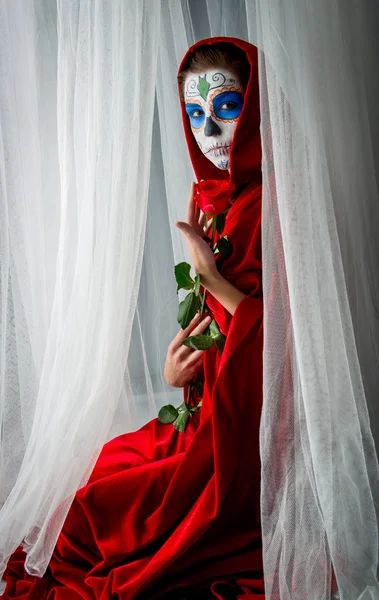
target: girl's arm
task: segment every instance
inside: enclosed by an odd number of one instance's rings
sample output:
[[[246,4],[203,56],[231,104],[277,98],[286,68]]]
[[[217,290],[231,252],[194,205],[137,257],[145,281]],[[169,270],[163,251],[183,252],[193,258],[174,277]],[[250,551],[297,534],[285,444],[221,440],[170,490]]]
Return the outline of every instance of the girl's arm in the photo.
[[[201,283],[205,289],[206,289],[220,302],[229,313],[233,315],[238,305],[247,296],[227,280],[218,272],[206,277],[201,276]]]

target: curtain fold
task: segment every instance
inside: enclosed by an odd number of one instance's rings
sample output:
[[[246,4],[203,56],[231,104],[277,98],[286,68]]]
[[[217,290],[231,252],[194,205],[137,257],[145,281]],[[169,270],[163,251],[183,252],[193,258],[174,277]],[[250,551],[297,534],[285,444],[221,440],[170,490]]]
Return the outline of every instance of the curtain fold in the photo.
[[[146,222],[160,11],[160,2],[58,1],[56,16],[50,3],[1,3],[1,75],[2,176],[1,191],[2,220],[1,275],[1,363],[3,444],[1,460],[4,496],[0,519],[0,551],[2,566],[23,538],[28,555],[26,565],[29,573],[43,575],[74,493],[87,480],[112,423],[122,391],[142,263]],[[134,398],[128,394],[129,427],[136,412]]]
[[[378,547],[379,473],[375,439],[378,444],[378,359],[379,325],[377,305],[379,286],[378,251],[379,200],[377,156],[379,141],[375,103],[379,96],[377,65],[379,50],[373,23],[378,22],[379,10],[369,3],[290,0],[285,4],[273,0],[256,2],[257,44],[261,51],[260,58],[264,189],[262,211],[262,235],[265,345],[264,352],[264,401],[261,425],[262,493],[262,520],[266,597],[283,599],[328,598],[337,588],[341,599],[373,600],[379,596],[378,571]]]
[[[183,290],[177,296],[173,264],[190,259],[185,241],[174,221],[183,220],[193,172],[184,138],[176,82],[177,67],[189,46],[203,37],[223,35],[244,38],[259,47],[263,157],[262,245],[264,301],[264,377],[261,428],[262,493],[261,506],[266,600],[330,600],[338,588],[340,600],[376,600],[378,596],[379,424],[377,393],[379,385],[379,242],[379,120],[376,108],[379,95],[379,42],[375,31],[379,10],[374,1],[250,0],[142,0],[126,2],[119,0],[14,0],[0,3],[0,412],[1,423],[0,476],[0,571],[24,538],[28,573],[43,575],[75,491],[85,484],[103,444],[116,435],[136,429],[155,416],[162,404],[180,405],[183,391],[168,387],[162,375],[167,348],[179,328],[176,317]]]

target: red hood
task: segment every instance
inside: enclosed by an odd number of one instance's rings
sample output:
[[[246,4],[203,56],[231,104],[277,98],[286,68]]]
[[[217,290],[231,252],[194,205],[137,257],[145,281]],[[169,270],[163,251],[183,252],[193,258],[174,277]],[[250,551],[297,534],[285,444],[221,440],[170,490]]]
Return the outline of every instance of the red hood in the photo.
[[[241,39],[230,37],[214,37],[201,40],[189,48],[179,67],[179,74],[188,56],[194,49],[203,44],[213,45],[218,42],[227,42],[232,43],[245,51],[251,67],[249,79],[245,93],[243,108],[239,117],[234,135],[230,156],[230,181],[237,187],[253,181],[258,185],[262,182],[261,164],[262,156],[260,130],[260,113],[258,67],[258,52],[255,46]],[[182,117],[186,139],[191,159],[197,179],[207,179],[229,180],[229,174],[227,170],[218,169],[210,160],[206,158],[199,148],[192,133],[189,119],[185,109],[185,102],[181,100]]]

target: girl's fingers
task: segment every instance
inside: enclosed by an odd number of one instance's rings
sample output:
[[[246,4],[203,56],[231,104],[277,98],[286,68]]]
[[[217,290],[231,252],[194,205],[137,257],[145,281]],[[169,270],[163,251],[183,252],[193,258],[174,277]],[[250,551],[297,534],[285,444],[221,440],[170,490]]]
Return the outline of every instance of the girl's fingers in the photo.
[[[180,329],[179,332],[179,336],[181,341],[187,337],[191,331],[194,326],[198,323],[199,323],[199,313],[196,313],[196,314],[185,329]]]
[[[194,183],[192,180],[188,199],[187,207],[186,220],[191,226],[194,221],[194,217],[195,211],[194,205],[195,203],[193,199],[194,195]]]
[[[199,222],[199,220],[200,208],[196,202],[195,201],[194,196],[193,199],[193,225],[195,229],[197,227],[195,227]]]
[[[207,224],[205,228],[203,228],[205,233],[207,233],[210,229],[212,225],[212,219],[210,219]]]
[[[200,209],[199,208],[198,224],[202,229],[204,225],[204,214],[202,210]]]
[[[173,340],[171,344],[173,350],[175,351],[182,346],[181,341],[190,335],[191,330],[198,321],[199,319],[199,315],[197,312],[196,314],[191,321],[188,326],[184,329],[181,328],[176,335]]]
[[[202,320],[194,329],[191,333],[191,335],[195,335],[202,332],[208,326],[212,319],[210,316],[206,316],[208,317],[202,319]]]
[[[209,325],[212,319],[211,317],[207,317],[200,322],[188,335],[185,335],[183,339],[187,337],[197,335],[203,332]],[[196,352],[201,352],[202,354],[203,350],[195,350],[181,343],[180,342],[180,346],[177,351],[179,358],[184,359],[190,355],[194,354]]]
[[[196,366],[196,363],[200,363],[201,365],[204,350],[194,350],[189,356],[187,360],[186,361],[186,366]]]
[[[212,224],[212,218],[208,219],[207,220],[207,224],[208,225],[204,226],[204,215],[203,211],[200,210],[200,215],[198,219],[198,224],[201,229],[201,230],[203,233],[203,235],[207,233],[209,230]]]
[[[195,220],[197,220],[198,222],[199,217],[200,209],[199,205],[198,205],[193,196],[194,213]]]

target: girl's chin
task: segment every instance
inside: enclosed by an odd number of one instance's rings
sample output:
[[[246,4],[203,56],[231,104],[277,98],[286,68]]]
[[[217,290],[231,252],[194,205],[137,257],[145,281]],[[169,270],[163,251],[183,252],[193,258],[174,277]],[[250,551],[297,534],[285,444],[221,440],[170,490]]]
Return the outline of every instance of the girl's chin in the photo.
[[[217,159],[213,159],[212,161],[214,165],[218,168],[222,170],[228,170],[230,167],[230,159],[228,158],[224,158],[220,157],[217,161]]]

